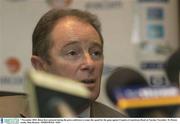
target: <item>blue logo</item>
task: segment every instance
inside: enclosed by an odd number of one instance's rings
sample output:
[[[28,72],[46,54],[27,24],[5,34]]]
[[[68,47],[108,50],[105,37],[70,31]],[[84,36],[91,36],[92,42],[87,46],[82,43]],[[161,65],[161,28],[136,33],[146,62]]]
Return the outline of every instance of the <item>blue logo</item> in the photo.
[[[165,33],[164,28],[164,26],[159,24],[151,24],[147,26],[147,35],[148,39],[154,40],[157,39],[162,39],[163,38]]]
[[[1,124],[19,124],[19,119],[17,118],[5,118],[2,120],[1,118]]]
[[[150,20],[163,20],[164,16],[164,12],[162,8],[152,7],[150,8],[148,8],[147,14],[147,18]]]

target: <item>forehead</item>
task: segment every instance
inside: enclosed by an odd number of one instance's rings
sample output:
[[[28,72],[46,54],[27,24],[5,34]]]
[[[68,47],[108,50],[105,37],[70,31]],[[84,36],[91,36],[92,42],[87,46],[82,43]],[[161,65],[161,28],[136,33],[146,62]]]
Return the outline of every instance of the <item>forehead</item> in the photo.
[[[58,20],[51,33],[51,37],[54,43],[55,42],[61,42],[78,41],[86,41],[90,40],[100,42],[101,45],[101,40],[99,35],[95,28],[90,24],[77,18],[78,17],[65,17],[59,20]]]

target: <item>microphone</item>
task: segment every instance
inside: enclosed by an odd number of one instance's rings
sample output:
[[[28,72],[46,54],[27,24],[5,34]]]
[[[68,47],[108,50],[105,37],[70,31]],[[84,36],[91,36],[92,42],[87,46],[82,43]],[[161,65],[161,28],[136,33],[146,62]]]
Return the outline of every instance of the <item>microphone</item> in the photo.
[[[179,49],[175,51],[166,61],[164,65],[165,65],[164,68],[166,74],[169,80],[172,85],[180,87],[178,86],[180,86],[179,84],[179,80],[180,64],[180,49]]]
[[[36,117],[74,117],[76,116],[89,106],[91,93],[90,92],[82,83],[66,78],[54,75],[46,72],[34,70],[30,70],[27,74],[27,81],[28,81],[26,85],[28,96],[30,104],[31,116]]]
[[[176,114],[177,110],[180,105],[180,96],[179,89],[176,87],[172,86],[168,86],[156,87],[148,86],[148,84],[144,77],[137,71],[134,70],[126,67],[117,67],[112,73],[107,80],[106,84],[106,88],[107,94],[110,100],[115,104],[117,108],[125,111],[131,117],[172,117],[176,116]]]
[[[114,93],[113,95],[114,89],[119,88],[119,87],[122,88],[133,85],[144,86],[148,86],[148,84],[144,77],[138,72],[136,70],[126,67],[118,67],[115,69],[114,70],[108,78],[106,82],[106,92],[108,97],[112,102],[116,104],[117,100],[114,95]]]

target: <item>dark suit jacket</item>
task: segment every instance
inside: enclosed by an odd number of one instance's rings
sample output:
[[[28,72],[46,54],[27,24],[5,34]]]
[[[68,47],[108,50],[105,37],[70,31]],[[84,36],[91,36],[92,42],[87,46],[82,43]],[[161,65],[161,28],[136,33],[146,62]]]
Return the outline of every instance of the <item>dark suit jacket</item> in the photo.
[[[101,103],[95,102],[93,102],[91,106],[91,117],[102,118],[111,118],[124,117],[128,117],[123,113],[121,113],[112,109],[105,105]]]
[[[21,117],[25,116],[26,117],[30,117],[30,115],[28,103],[27,96],[25,95],[12,95],[10,96],[0,96],[0,117]],[[107,117],[126,117],[125,115],[118,112],[102,104],[97,102],[93,102],[91,105],[91,117],[102,117],[100,118]]]

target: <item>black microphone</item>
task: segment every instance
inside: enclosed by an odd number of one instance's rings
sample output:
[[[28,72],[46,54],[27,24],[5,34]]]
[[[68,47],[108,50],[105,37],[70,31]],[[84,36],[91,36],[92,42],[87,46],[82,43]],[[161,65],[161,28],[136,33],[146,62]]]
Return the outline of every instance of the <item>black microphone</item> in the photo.
[[[164,66],[165,64],[164,69],[166,74],[171,84],[179,87],[179,80],[180,64],[180,49],[177,50],[169,56],[167,60],[166,59]]]
[[[112,102],[116,104],[117,100],[114,95],[114,93],[113,95],[114,89],[119,88],[119,87],[122,88],[129,86],[137,85],[140,86],[148,86],[148,82],[145,79],[140,73],[140,72],[137,71],[128,67],[118,67],[115,69],[114,70],[108,78],[106,82],[106,92],[108,97]]]
[[[180,105],[180,95],[179,90],[177,87],[171,86],[166,86],[156,87],[148,86],[148,83],[142,75],[137,71],[133,69],[126,67],[117,67],[108,78],[106,84],[106,91],[109,98],[115,105],[118,109],[124,110],[130,117],[172,117],[176,116],[176,112],[178,109]]]

